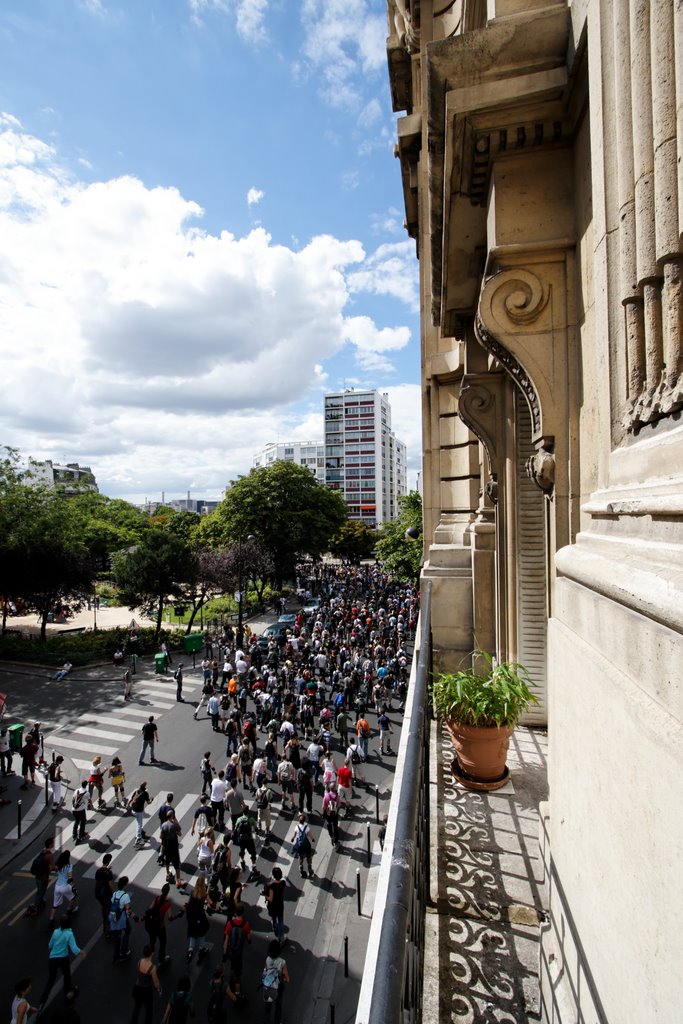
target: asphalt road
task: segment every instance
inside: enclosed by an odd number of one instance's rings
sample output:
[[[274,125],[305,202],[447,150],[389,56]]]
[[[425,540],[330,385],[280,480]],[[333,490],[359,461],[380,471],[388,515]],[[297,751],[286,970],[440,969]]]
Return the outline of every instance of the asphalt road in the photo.
[[[164,881],[165,871],[157,865],[156,809],[172,790],[184,834],[181,847],[186,879],[196,876],[196,857],[189,827],[200,789],[199,764],[203,751],[210,749],[217,764],[225,754],[225,739],[212,731],[208,719],[191,717],[201,689],[199,670],[186,670],[183,705],[176,703],[173,678],[154,675],[149,662],[140,661],[132,702],[123,702],[120,671],[108,666],[80,671],[63,682],[46,684],[47,672],[25,670],[14,678],[3,675],[13,717],[44,721],[47,755],[53,748],[72,761],[71,787],[98,752],[107,765],[115,752],[124,761],[128,794],[143,777],[154,800],[150,806],[149,841],[143,850],[133,849],[134,818],[113,806],[113,790],[105,789],[106,811],[88,813],[89,844],[73,845],[70,815],[43,813],[41,833],[13,859],[0,878],[0,924],[2,940],[0,1012],[9,1018],[14,980],[23,976],[33,977],[32,998],[37,1002],[47,977],[47,913],[32,919],[23,915],[35,888],[28,869],[48,830],[55,830],[57,846],[70,848],[81,909],[74,921],[75,938],[88,955],[73,962],[74,980],[80,989],[78,1006],[83,1024],[122,1024],[130,1019],[135,965],[146,937],[142,923],[132,926],[132,959],[125,965],[112,965],[112,949],[101,936],[99,908],[94,899],[94,871],[104,852],[112,853],[114,875],[128,874],[133,910],[141,915]],[[312,829],[315,840],[314,878],[302,880],[291,853],[292,813],[282,810],[278,799],[272,806],[275,837],[267,847],[257,840],[259,881],[247,887],[244,896],[254,940],[245,955],[243,990],[250,1000],[245,1019],[261,1021],[264,1007],[258,987],[271,931],[260,890],[274,865],[280,865],[287,880],[285,920],[289,942],[283,952],[292,981],[284,997],[283,1020],[312,1024],[333,1020],[338,1024],[353,1020],[364,960],[379,859],[376,786],[381,816],[388,810],[395,758],[373,755],[363,771],[369,785],[355,787],[352,815],[341,824],[341,851],[334,852],[320,816],[321,793],[315,795]],[[212,952],[202,963],[190,965],[198,1021],[205,1020],[210,976],[220,957],[225,916],[214,915],[207,938]],[[165,996],[171,992],[179,975],[185,973],[186,925],[183,918],[168,925],[171,964],[160,973]],[[141,724],[153,713],[159,726],[158,765],[138,767]],[[399,747],[400,718],[393,712],[393,748]],[[43,1019],[49,1021],[51,1009],[62,1001],[58,985]],[[173,890],[172,901],[180,907],[187,895]],[[164,999],[156,1003],[154,1022],[160,1021]],[[358,914],[357,883],[360,887],[362,914]],[[345,946],[348,952],[348,978],[344,966]],[[368,824],[371,857],[368,861]]]

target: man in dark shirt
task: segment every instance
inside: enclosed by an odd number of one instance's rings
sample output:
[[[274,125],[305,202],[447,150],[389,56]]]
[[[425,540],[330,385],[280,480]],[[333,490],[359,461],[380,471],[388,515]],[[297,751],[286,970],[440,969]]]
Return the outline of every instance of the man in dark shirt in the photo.
[[[111,896],[114,890],[114,877],[110,866],[112,859],[112,854],[105,854],[102,860],[101,866],[97,868],[95,875],[95,897],[100,905],[102,917],[103,933],[107,940],[111,937],[110,933],[108,916],[111,902]]]
[[[150,715],[147,723],[142,726],[142,735],[143,739],[139,759],[139,764],[143,765],[145,753],[148,747],[150,751],[150,763],[158,763],[155,757],[155,742],[159,742],[159,735],[157,726],[154,720],[154,716]]]
[[[200,833],[206,827],[215,827],[216,817],[216,813],[210,804],[208,795],[204,794],[200,798],[199,806],[195,810],[193,816],[193,821],[191,829],[191,835],[195,835],[195,831],[198,827]]]

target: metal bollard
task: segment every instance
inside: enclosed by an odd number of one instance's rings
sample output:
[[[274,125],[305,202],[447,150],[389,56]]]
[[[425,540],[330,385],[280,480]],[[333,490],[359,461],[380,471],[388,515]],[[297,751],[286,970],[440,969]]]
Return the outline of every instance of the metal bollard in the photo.
[[[45,780],[45,806],[47,807],[49,803],[49,777],[46,771]],[[54,753],[53,758],[54,760]]]
[[[330,1004],[330,1024],[335,1024],[335,1004]]]
[[[367,854],[368,866],[371,862],[371,827],[369,821],[367,824]]]
[[[362,917],[361,898],[360,868],[356,868],[356,879],[357,901],[357,905],[358,915]]]
[[[376,821],[378,825],[380,822],[380,803],[379,792],[379,788],[376,784],[375,788],[376,804]]]
[[[17,805],[17,839],[21,838],[22,812],[22,801],[23,800],[19,799]]]
[[[344,941],[344,976],[347,977],[349,976],[349,949],[348,942],[349,944],[348,936],[345,936]]]

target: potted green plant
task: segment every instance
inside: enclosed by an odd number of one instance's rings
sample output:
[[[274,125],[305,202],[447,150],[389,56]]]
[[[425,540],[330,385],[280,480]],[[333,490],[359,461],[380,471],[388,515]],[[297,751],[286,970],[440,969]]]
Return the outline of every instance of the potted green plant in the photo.
[[[505,764],[511,735],[521,716],[530,705],[539,703],[531,688],[531,680],[527,670],[517,662],[497,662],[486,652],[476,651],[473,657],[474,667],[464,668],[454,673],[443,673],[434,678],[431,689],[433,707],[437,716],[443,720],[451,733],[456,753],[453,769],[459,781],[470,788],[481,789],[493,789],[505,784],[509,774]]]

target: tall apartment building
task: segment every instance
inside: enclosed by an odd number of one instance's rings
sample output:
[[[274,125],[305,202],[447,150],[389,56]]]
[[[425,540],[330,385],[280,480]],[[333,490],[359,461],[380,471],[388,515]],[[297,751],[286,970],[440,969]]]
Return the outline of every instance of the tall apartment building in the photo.
[[[279,460],[294,462],[307,468],[313,473],[319,483],[325,484],[325,450],[324,443],[319,441],[310,442],[297,442],[271,443],[267,445],[253,456],[253,468],[264,468]]]
[[[332,489],[341,491],[349,509],[349,518],[362,520],[373,528],[396,517],[398,510],[398,496],[406,494],[406,447],[391,430],[391,408],[386,394],[380,395],[377,391],[349,389],[325,396],[325,483]]]

